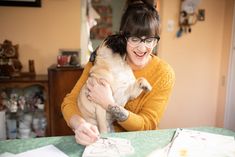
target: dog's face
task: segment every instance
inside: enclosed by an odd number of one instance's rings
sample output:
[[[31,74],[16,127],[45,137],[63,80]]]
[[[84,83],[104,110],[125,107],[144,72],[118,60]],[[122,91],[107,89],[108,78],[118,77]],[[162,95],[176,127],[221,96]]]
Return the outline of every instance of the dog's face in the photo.
[[[109,48],[114,52],[112,53],[117,53],[121,55],[122,57],[126,54],[126,50],[127,42],[125,36],[120,34],[114,34],[116,35],[111,35],[107,37],[106,38],[104,41],[103,46],[107,46]]]

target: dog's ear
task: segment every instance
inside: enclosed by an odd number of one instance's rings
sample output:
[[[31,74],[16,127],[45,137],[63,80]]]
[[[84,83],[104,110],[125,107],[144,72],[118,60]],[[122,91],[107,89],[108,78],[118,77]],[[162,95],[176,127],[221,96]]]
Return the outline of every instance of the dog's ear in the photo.
[[[113,34],[115,35],[111,35],[107,37],[104,41],[106,46],[111,49],[113,49],[111,50],[115,53],[119,53],[122,57],[123,56],[126,54],[126,48],[127,42],[125,36],[120,34]]]

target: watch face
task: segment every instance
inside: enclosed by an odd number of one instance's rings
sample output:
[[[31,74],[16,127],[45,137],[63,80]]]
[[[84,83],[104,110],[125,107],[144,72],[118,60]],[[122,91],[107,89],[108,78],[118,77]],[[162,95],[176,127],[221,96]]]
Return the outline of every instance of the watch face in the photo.
[[[13,57],[14,57],[16,53],[15,47],[14,46],[10,46],[12,47],[9,47],[5,49],[5,53],[6,57],[10,57],[8,58]]]
[[[0,44],[0,58],[16,58],[18,57],[17,53],[18,47],[17,45],[12,45],[11,42],[6,40],[3,44]]]

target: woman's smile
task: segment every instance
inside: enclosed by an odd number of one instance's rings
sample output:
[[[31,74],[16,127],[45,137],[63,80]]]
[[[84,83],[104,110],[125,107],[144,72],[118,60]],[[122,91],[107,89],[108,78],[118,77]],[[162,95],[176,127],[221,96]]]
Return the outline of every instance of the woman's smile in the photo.
[[[133,51],[135,55],[139,58],[141,58],[145,56],[147,52],[142,53],[142,52],[137,53],[136,51]]]

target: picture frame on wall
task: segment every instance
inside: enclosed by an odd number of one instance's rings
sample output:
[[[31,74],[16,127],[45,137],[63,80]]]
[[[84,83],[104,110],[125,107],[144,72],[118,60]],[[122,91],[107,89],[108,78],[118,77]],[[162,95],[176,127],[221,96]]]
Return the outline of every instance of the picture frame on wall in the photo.
[[[41,0],[0,0],[0,6],[12,6],[27,7],[41,7]]]
[[[112,14],[113,10],[111,4],[111,2],[107,3],[104,3],[107,1],[103,0],[94,0],[93,2],[92,0],[92,5],[96,11],[97,11],[100,16],[100,19],[97,20],[97,25],[91,28],[90,33],[90,38],[93,40],[101,40],[105,39],[105,37],[112,34],[112,20],[113,16]]]

